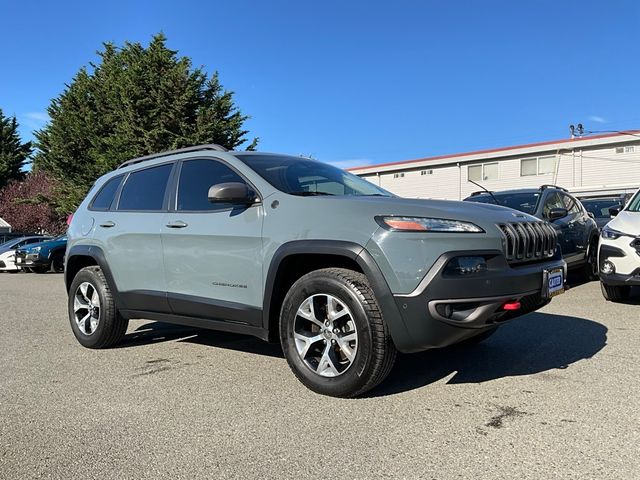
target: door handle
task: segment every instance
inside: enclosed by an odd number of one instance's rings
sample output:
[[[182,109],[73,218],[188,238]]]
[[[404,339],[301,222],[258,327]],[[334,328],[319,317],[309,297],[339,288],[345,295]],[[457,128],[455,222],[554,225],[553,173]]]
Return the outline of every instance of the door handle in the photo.
[[[100,224],[100,227],[106,228],[110,228],[115,226],[116,224],[112,221],[107,221],[105,222]]]
[[[188,226],[188,224],[183,221],[179,220],[176,221],[167,223],[166,226],[166,227],[171,228],[184,228]]]

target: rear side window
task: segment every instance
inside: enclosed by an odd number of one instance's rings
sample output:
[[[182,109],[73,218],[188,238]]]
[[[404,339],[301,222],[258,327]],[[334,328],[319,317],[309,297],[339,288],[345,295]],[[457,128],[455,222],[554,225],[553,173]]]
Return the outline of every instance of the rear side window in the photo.
[[[94,198],[91,204],[90,208],[94,210],[108,210],[112,203],[116,193],[123,179],[123,175],[115,177],[106,182]]]
[[[127,179],[120,195],[118,210],[128,210],[149,211],[162,210],[168,181],[172,168],[172,163],[146,169],[131,173]]]
[[[177,203],[177,210],[190,211],[206,211],[226,209],[231,207],[231,204],[211,203],[208,200],[208,192],[210,187],[220,183],[235,182],[246,183],[238,174],[229,167],[218,161],[202,159],[203,160],[191,160],[183,162],[181,169],[178,188]]]

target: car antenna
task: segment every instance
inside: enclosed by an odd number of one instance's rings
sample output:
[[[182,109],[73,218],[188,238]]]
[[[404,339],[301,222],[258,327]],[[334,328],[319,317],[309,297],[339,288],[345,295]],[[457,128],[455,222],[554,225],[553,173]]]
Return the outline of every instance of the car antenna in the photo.
[[[495,196],[492,192],[485,187],[478,183],[472,180],[469,179],[467,180],[480,188],[490,195],[494,201],[496,205],[500,205]]]

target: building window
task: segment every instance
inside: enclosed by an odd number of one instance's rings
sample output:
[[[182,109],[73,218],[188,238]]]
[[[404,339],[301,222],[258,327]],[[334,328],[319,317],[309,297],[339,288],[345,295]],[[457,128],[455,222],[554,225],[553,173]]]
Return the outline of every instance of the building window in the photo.
[[[405,174],[404,172],[399,172],[401,173],[394,173],[393,179],[397,178],[402,178],[406,175]]]
[[[627,153],[631,153],[635,152],[635,146],[625,146],[624,148],[624,152]]]
[[[472,165],[468,166],[468,179],[477,182],[491,180],[495,180],[499,179],[499,166],[497,162],[493,163],[490,163],[478,165]]]
[[[545,157],[538,157],[538,175],[551,174],[555,173],[556,167],[556,156],[547,156]]]
[[[521,159],[521,176],[531,176],[551,174],[555,173],[557,160],[556,156],[544,156],[540,157]]]
[[[616,147],[615,149],[615,153],[617,154],[621,154],[624,153],[624,147]]]
[[[422,170],[421,173],[422,176],[426,175],[430,175],[433,174],[433,170],[431,169],[429,170]]]

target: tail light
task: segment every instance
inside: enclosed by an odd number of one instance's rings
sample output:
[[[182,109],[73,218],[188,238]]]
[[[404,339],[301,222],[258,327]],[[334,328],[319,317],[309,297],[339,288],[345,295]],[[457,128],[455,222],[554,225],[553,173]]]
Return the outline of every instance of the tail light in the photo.
[[[73,219],[74,215],[73,213],[69,215],[68,214],[66,221],[67,226],[71,226],[70,225]]]

